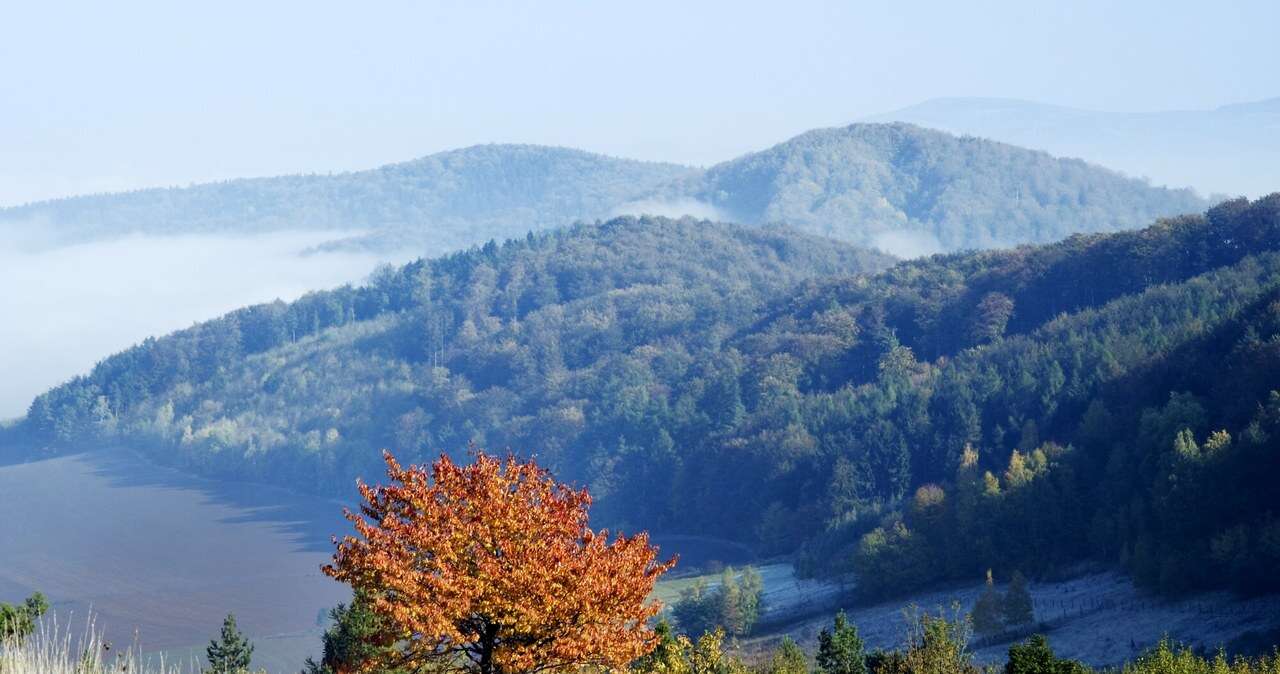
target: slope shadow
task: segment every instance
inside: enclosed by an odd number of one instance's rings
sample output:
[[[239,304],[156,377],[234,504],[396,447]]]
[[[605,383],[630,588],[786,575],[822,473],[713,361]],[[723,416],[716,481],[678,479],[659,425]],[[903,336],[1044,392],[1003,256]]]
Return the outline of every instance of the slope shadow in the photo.
[[[333,552],[331,537],[345,535],[353,529],[343,517],[343,508],[355,505],[266,484],[208,479],[156,464],[129,449],[115,448],[77,454],[91,466],[94,473],[116,487],[146,487],[194,491],[210,502],[231,507],[237,514],[221,518],[220,522],[231,524],[264,523],[286,535],[296,551],[313,552]]]

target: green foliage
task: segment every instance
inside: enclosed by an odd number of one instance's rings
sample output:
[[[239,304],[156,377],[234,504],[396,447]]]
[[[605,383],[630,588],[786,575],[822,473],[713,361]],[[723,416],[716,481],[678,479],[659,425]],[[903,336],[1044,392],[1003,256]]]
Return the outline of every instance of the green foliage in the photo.
[[[747,667],[736,656],[725,653],[723,647],[724,632],[720,628],[705,633],[694,643],[686,636],[676,633],[664,619],[655,626],[657,641],[654,651],[634,662],[631,669],[639,674],[747,674]]]
[[[971,655],[967,649],[970,628],[966,620],[957,610],[953,610],[954,617],[949,619],[942,610],[936,615],[913,610],[907,614],[908,624],[906,642],[901,650],[892,654],[878,654],[874,659],[871,670],[872,674],[978,674],[981,670],[973,664]]]
[[[1012,576],[1009,585],[1003,598],[1003,619],[1005,624],[1009,626],[1020,626],[1034,623],[1034,607],[1026,578],[1020,572],[1015,571]]]
[[[681,593],[681,597],[672,610],[674,618],[684,633],[693,636],[723,628],[730,636],[743,636],[748,635],[760,616],[763,582],[759,572],[747,565],[740,573],[730,567],[724,568],[719,582],[711,588],[701,579],[694,585]]]
[[[39,618],[47,612],[49,605],[44,595],[39,592],[35,592],[21,603],[16,605],[0,602],[0,641],[13,639],[22,640],[33,632]]]
[[[374,471],[379,447],[414,461],[477,443],[535,448],[556,474],[592,488],[603,523],[723,535],[778,553],[802,546],[802,568],[814,573],[858,571],[860,593],[884,597],[942,580],[974,578],[986,568],[1021,569],[1032,577],[1088,557],[1125,564],[1142,585],[1171,593],[1218,586],[1259,593],[1279,589],[1280,529],[1267,477],[1280,469],[1280,397],[1271,399],[1280,366],[1280,194],[1255,201],[1229,201],[1201,215],[1164,220],[1142,231],[1072,237],[1054,245],[910,260],[872,277],[851,272],[884,264],[884,259],[794,233],[655,219],[625,219],[522,239],[376,274],[370,284],[252,308],[144,344],[103,361],[94,371],[38,398],[18,431],[37,447],[108,441],[139,447],[158,460],[212,475],[272,481],[333,492]]]
[[[224,620],[219,637],[211,642],[206,650],[206,657],[210,667],[204,671],[208,674],[242,674],[248,672],[254,647],[238,629],[234,616],[229,614]]]
[[[1127,664],[1121,669],[1122,674],[1280,674],[1280,659],[1274,655],[1253,659],[1239,658],[1232,660],[1220,652],[1212,658],[1204,658],[1189,648],[1176,645],[1164,638],[1156,647],[1145,653],[1132,663]]]
[[[971,624],[976,633],[983,635],[991,635],[1001,632],[1004,628],[1004,618],[1003,614],[1004,602],[995,588],[992,573],[988,570],[984,589],[976,600],[970,615]]]
[[[1079,662],[1057,657],[1050,647],[1046,637],[1037,634],[1029,638],[1024,642],[1012,645],[1009,649],[1007,662],[1004,668],[1004,674],[1086,674],[1090,671]]]
[[[864,644],[858,633],[856,626],[849,623],[843,611],[836,615],[832,629],[822,629],[818,637],[818,650],[815,658],[819,672],[823,674],[867,674],[866,656]]]
[[[1055,241],[1073,233],[1107,231],[1142,226],[1156,218],[1201,210],[1206,204],[1190,190],[1164,190],[1086,164],[973,137],[961,137],[900,123],[896,124],[861,124],[811,131],[766,150],[711,167],[698,181],[686,181],[663,193],[675,198],[691,195],[723,210],[731,221],[750,223],[785,222],[812,232],[865,244],[880,244],[906,252],[950,251]]]
[[[521,145],[480,145],[363,171],[331,175],[301,175],[237,180],[186,187],[70,198],[0,209],[0,229],[40,222],[46,235],[62,244],[134,234],[253,233],[275,230],[359,230],[366,233],[326,247],[443,252],[606,217],[618,211],[686,204],[748,224],[784,222],[811,233],[911,252],[970,249],[1052,241],[1072,233],[1139,227],[1158,217],[1202,210],[1206,204],[1191,191],[1160,188],[1078,161],[975,138],[962,138],[905,124],[857,124],[844,128],[811,131],[766,150],[728,161],[706,169],[612,158],[570,149]]]
[[[394,649],[394,644],[384,644],[377,642],[383,618],[369,608],[369,599],[363,594],[358,592],[349,604],[340,604],[329,612],[332,625],[326,629],[323,638],[323,654],[319,663],[309,657],[305,665],[304,674],[341,674],[360,670],[366,663],[386,660],[381,657]],[[371,670],[368,674],[400,674],[399,670]]]
[[[690,674],[691,668],[689,660],[692,646],[687,637],[677,634],[668,621],[662,618],[654,627],[656,644],[653,650],[632,663],[631,669],[638,674]]]
[[[664,184],[697,172],[682,166],[619,159],[565,148],[492,144],[454,150],[370,170],[332,175],[301,175],[237,180],[193,186],[67,198],[0,210],[0,228],[40,221],[49,237],[66,244],[133,234],[257,234],[267,231],[320,229],[367,232],[360,237],[339,242],[336,246],[384,250],[422,249],[436,254],[558,226],[607,217],[612,210]]]
[[[805,654],[791,638],[788,636],[783,638],[778,648],[773,651],[770,660],[765,669],[766,674],[809,674],[808,660]]]

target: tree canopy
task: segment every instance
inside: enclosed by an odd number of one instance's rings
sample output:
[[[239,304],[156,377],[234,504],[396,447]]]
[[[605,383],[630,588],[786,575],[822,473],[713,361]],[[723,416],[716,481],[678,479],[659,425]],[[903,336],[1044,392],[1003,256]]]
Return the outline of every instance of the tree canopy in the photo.
[[[385,619],[373,642],[394,645],[394,653],[375,653],[381,666],[434,664],[487,674],[572,670],[585,664],[619,668],[654,649],[655,637],[647,622],[661,607],[648,599],[657,578],[676,564],[674,559],[659,563],[645,533],[630,537],[590,529],[587,519],[589,493],[560,484],[536,464],[509,456],[502,460],[477,451],[471,465],[458,465],[444,455],[430,467],[403,467],[388,453],[385,457],[390,485],[359,485],[364,500],[360,513],[348,513],[357,535],[344,537],[325,573],[348,584],[369,599],[369,609]]]

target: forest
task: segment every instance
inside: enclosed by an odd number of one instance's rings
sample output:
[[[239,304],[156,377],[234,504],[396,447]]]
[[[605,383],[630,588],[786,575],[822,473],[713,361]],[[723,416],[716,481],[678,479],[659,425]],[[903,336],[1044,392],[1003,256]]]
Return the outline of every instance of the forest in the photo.
[[[821,575],[859,571],[867,596],[891,596],[946,579],[1045,573],[1088,558],[1121,565],[1145,586],[1170,593],[1207,588],[1271,591],[1280,537],[1266,478],[1276,466],[1280,395],[1272,391],[1280,361],[1280,194],[1253,201],[1230,201],[1201,214],[1165,219],[1139,231],[1073,236],[1056,244],[901,261],[782,229],[743,228],[685,219],[625,218],[507,242],[380,272],[368,284],[241,310],[107,358],[91,372],[37,398],[25,420],[5,433],[35,450],[126,442],[161,462],[216,476],[268,481],[331,494],[376,471],[380,448],[414,462],[463,451],[468,443],[525,451],[569,481],[590,488],[601,523],[663,531],[712,534],[748,543],[762,555],[797,552],[804,572]]]
[[[971,137],[961,137],[904,124],[859,124],[812,131],[767,149],[703,169],[614,158],[565,148],[520,145],[480,145],[368,170],[330,175],[297,175],[69,198],[0,209],[0,234],[32,246],[60,246],[132,235],[242,234],[289,230],[342,231],[348,238],[326,244],[326,248],[435,255],[551,229],[626,214],[693,215],[749,224],[786,223],[800,230],[904,255],[1051,242],[1074,232],[1112,231],[1144,226],[1156,218],[1203,210],[1209,204],[1190,190],[1157,187],[1092,164]]]

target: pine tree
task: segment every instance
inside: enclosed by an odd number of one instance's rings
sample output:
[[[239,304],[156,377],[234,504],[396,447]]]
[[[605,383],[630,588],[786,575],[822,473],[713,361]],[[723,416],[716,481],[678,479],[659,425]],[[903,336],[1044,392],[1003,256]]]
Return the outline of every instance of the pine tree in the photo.
[[[992,572],[988,569],[984,589],[975,602],[971,615],[972,624],[974,631],[980,634],[987,635],[998,633],[1003,629],[1002,613],[1004,609],[1002,600],[995,588]]]
[[[767,674],[808,674],[808,663],[805,654],[788,635],[783,640],[778,648],[773,654],[767,669]]]
[[[343,672],[358,671],[368,663],[378,661],[389,652],[393,650],[393,646],[378,642],[384,627],[384,619],[370,609],[370,602],[365,593],[358,592],[350,604],[340,604],[329,613],[333,625],[326,630],[323,636],[323,656],[319,663],[309,657],[305,664],[304,674],[337,674]],[[395,674],[396,670],[378,669],[376,674]]]
[[[248,671],[254,647],[238,629],[234,615],[230,614],[224,620],[219,639],[210,642],[206,652],[210,667],[205,671],[209,674],[240,674]]]
[[[1003,611],[1005,624],[1010,626],[1025,625],[1034,622],[1034,609],[1032,600],[1025,577],[1019,572],[1015,572],[1011,578],[1009,587],[1004,599]]]
[[[867,674],[867,668],[864,644],[859,636],[856,626],[848,623],[844,612],[840,611],[836,616],[832,630],[823,629],[818,636],[819,645],[816,659],[819,671],[823,674]]]

